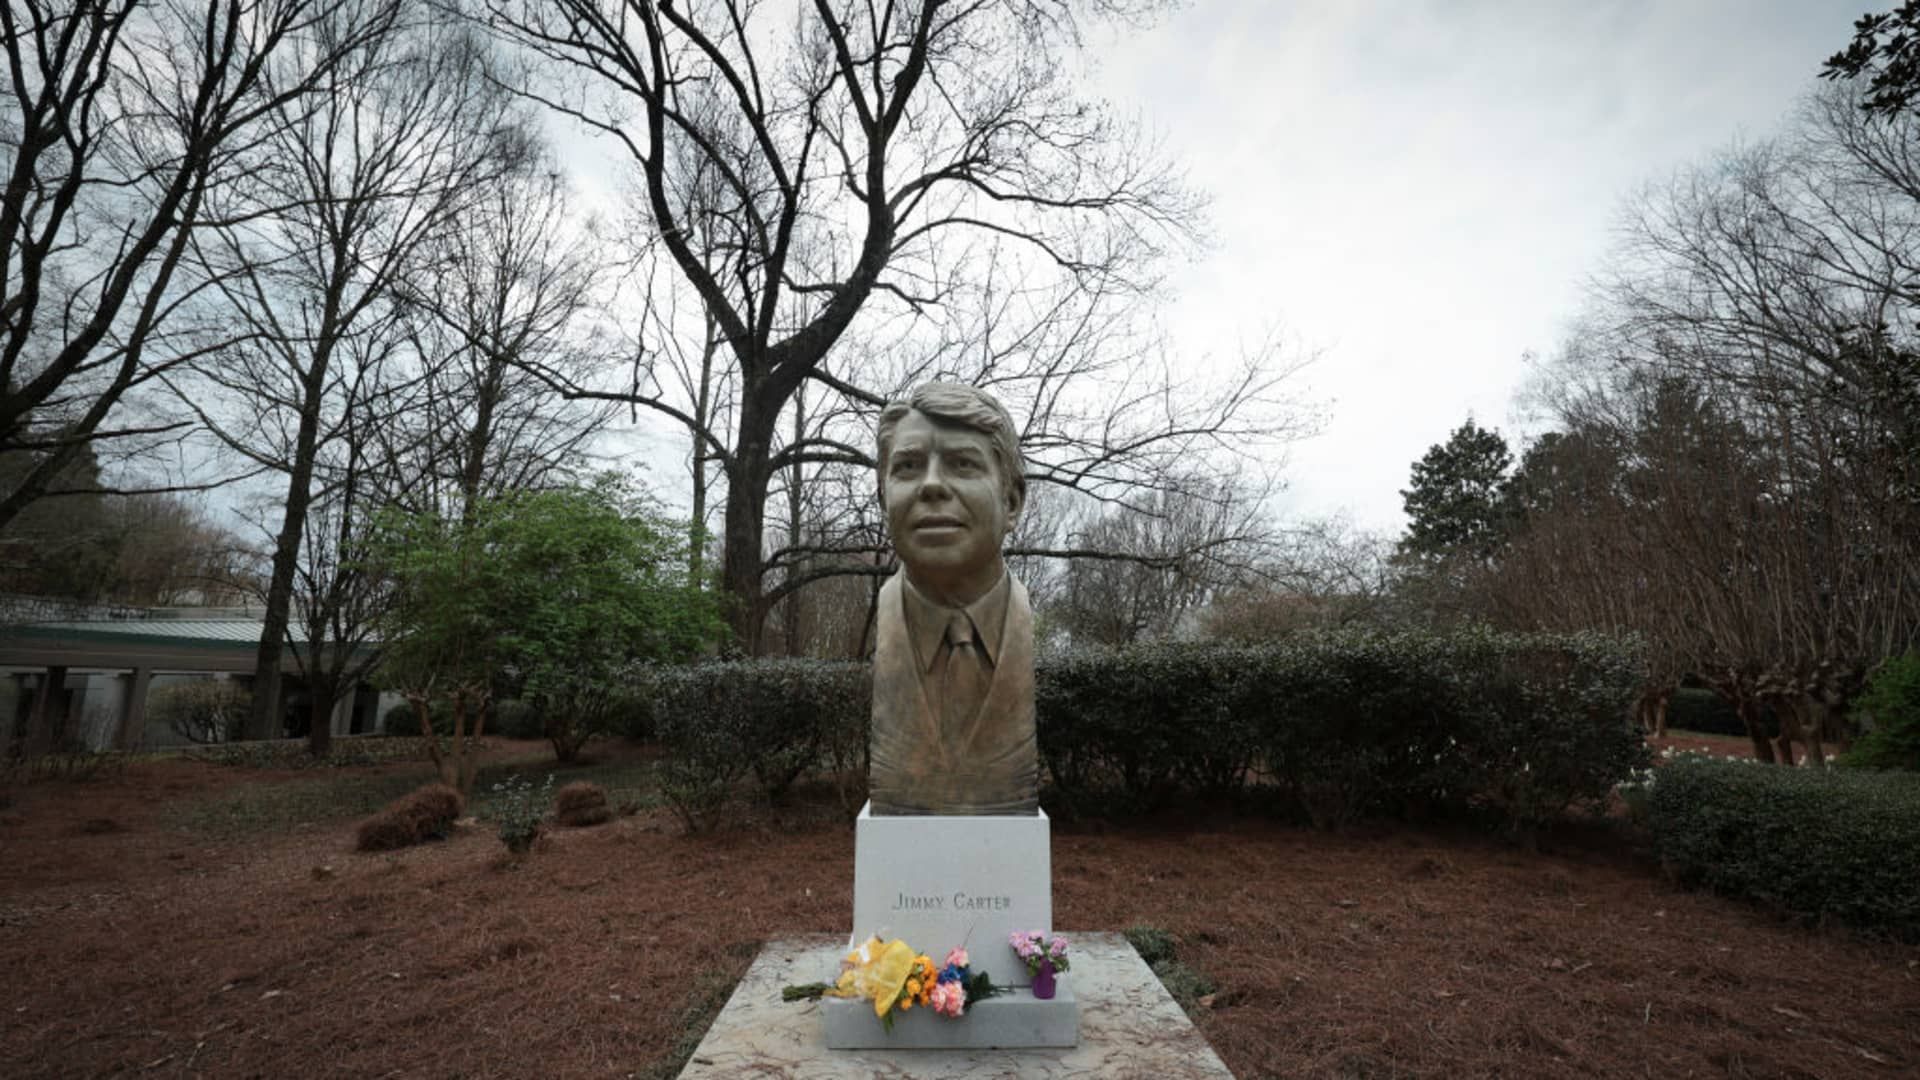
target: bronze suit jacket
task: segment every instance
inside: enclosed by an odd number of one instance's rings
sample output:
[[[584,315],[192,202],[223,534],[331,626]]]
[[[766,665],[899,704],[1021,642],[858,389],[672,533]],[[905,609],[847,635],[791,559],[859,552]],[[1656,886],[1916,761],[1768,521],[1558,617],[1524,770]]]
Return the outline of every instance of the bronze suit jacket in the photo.
[[[906,622],[903,571],[888,581],[880,592],[877,619],[871,737],[870,790],[874,814],[1008,815],[1036,813],[1038,772],[1033,697],[1033,625],[1029,598],[1021,582],[1012,579],[990,685],[984,703],[971,721],[947,729],[936,702],[931,700]]]

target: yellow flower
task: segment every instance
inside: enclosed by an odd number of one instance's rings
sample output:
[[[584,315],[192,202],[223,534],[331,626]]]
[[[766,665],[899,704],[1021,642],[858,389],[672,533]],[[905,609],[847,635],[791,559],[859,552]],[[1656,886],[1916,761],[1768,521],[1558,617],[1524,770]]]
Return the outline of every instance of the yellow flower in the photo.
[[[915,954],[906,943],[897,939],[883,945],[876,936],[850,953],[845,960],[833,994],[840,997],[865,997],[873,1001],[876,1015],[884,1018],[900,997],[909,975],[914,967]]]

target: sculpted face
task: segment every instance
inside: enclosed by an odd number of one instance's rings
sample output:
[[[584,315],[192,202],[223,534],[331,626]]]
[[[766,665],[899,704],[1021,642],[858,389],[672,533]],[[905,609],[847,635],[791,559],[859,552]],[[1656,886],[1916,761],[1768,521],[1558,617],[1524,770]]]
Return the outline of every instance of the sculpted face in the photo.
[[[1000,574],[1000,547],[1018,507],[1018,499],[994,457],[990,435],[972,428],[936,422],[914,409],[898,422],[883,473],[883,486],[889,533],[913,583],[938,601],[954,605],[968,604],[996,584]]]

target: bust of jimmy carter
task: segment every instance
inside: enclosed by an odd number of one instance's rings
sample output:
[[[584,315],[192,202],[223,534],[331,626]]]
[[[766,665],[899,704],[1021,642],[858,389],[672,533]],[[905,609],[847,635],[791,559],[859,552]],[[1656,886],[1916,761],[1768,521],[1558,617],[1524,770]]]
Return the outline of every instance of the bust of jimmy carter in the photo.
[[[1032,615],[1025,588],[1006,572],[1001,547],[1024,502],[1025,484],[1016,433],[1006,410],[988,393],[963,385],[935,381],[884,408],[878,426],[879,490],[889,529],[902,569],[881,588],[877,617],[870,778],[872,811],[877,814],[1031,814],[1037,811],[1037,765],[1033,697]]]

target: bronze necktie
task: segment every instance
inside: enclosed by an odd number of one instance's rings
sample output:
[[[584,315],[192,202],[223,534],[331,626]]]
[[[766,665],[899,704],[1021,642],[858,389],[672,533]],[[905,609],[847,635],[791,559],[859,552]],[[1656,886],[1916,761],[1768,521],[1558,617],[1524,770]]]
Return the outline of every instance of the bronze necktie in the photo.
[[[983,651],[978,647],[972,625],[964,612],[954,610],[949,617],[946,637],[948,656],[941,682],[943,725],[947,736],[964,738],[971,730],[973,720],[986,696],[990,678]]]

